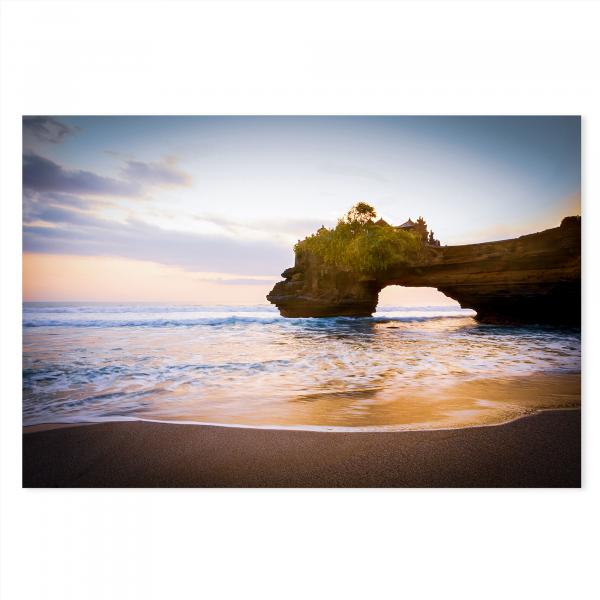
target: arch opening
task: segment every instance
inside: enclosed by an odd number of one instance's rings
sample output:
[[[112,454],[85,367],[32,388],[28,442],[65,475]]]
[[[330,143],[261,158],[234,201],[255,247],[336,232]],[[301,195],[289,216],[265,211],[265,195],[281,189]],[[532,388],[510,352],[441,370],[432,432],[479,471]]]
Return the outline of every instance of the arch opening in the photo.
[[[380,310],[386,307],[399,306],[408,308],[433,307],[451,307],[460,308],[460,304],[455,300],[449,297],[434,287],[409,287],[392,284],[383,288],[379,293],[377,305],[377,309]]]

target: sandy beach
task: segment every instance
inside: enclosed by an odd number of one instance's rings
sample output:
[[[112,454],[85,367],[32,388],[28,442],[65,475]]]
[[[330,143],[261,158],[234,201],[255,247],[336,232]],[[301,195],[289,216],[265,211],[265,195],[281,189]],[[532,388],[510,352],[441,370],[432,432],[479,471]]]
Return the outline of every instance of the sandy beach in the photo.
[[[119,422],[55,428],[25,428],[23,438],[23,487],[581,487],[581,410],[555,410],[542,412],[501,425],[447,430],[403,432],[322,432],[137,422]]]

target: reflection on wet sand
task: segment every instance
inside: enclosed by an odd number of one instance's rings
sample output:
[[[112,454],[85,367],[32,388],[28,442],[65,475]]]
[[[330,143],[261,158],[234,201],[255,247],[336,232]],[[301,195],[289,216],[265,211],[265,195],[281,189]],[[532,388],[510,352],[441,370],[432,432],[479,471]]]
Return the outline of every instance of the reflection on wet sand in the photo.
[[[473,380],[442,386],[427,391],[417,386],[397,392],[388,389],[368,390],[349,394],[337,392],[306,395],[297,397],[295,401],[303,406],[291,420],[299,419],[316,424],[327,423],[334,427],[381,428],[399,430],[443,429],[496,424],[505,422],[541,410],[580,407],[581,379],[579,374],[540,374],[503,379],[494,378]]]
[[[580,374],[544,374],[543,373],[504,379],[491,378],[466,381],[456,384],[443,385],[428,391],[416,386],[395,392],[385,387],[342,392],[336,391],[297,395],[285,403],[253,402],[246,411],[239,408],[233,413],[229,412],[230,398],[223,398],[221,403],[213,397],[210,407],[199,415],[197,411],[189,414],[181,413],[177,417],[164,420],[177,422],[196,422],[261,427],[274,427],[308,429],[334,429],[363,431],[376,430],[393,430],[400,431],[446,429],[499,424],[542,410],[576,408],[580,406]],[[154,415],[151,410],[144,418],[163,421],[160,414]]]

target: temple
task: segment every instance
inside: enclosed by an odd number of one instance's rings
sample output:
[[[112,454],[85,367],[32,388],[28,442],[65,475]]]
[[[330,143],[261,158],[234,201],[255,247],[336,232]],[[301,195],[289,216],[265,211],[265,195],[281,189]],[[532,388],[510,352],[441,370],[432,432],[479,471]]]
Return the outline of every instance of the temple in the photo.
[[[412,233],[418,236],[421,240],[423,244],[431,246],[438,247],[442,244],[435,238],[433,231],[428,231],[427,224],[423,217],[419,217],[415,223],[409,216],[407,221],[398,226],[392,226],[396,229]],[[374,224],[380,226],[391,226],[391,225],[381,218]]]

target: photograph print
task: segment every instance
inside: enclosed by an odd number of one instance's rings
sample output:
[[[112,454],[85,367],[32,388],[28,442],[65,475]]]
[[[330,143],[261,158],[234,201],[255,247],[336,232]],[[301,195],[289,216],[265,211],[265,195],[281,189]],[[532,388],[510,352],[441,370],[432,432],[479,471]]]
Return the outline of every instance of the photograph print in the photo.
[[[572,116],[44,116],[23,116],[23,487],[41,487],[315,487],[320,488],[581,487],[581,118]]]

